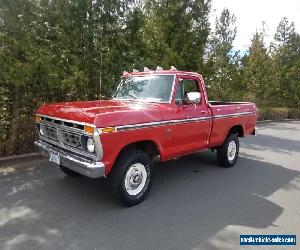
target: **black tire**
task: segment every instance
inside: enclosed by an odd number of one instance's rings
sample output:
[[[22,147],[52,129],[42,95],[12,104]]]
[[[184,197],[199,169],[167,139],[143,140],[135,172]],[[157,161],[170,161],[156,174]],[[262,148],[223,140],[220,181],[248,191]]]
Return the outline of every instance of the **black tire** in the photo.
[[[234,166],[238,158],[239,150],[239,140],[237,134],[231,134],[229,135],[228,135],[224,142],[217,150],[217,160],[218,162],[222,167],[229,168]],[[235,144],[236,148],[234,156],[234,157],[232,160],[231,157],[233,156],[233,152],[229,157],[230,152],[228,155],[229,147],[229,145],[232,145]]]
[[[108,177],[109,182],[111,190],[113,195],[122,205],[127,206],[132,206],[136,205],[144,200],[148,195],[150,191],[152,183],[152,161],[149,155],[148,155],[142,151],[134,149],[130,149],[125,151],[119,156]],[[143,165],[146,174],[145,183],[140,187],[138,186],[142,184],[136,184],[138,185],[137,189],[142,188],[140,192],[136,194],[131,194],[128,192],[135,192],[130,189],[126,189],[126,185],[129,180],[127,177],[130,176],[131,171],[138,165]],[[138,175],[140,176],[139,181],[143,182],[143,175]],[[132,180],[135,180],[136,175]]]
[[[59,166],[61,170],[61,171],[65,173],[67,175],[73,177],[77,177],[82,175],[72,170],[61,165]]]

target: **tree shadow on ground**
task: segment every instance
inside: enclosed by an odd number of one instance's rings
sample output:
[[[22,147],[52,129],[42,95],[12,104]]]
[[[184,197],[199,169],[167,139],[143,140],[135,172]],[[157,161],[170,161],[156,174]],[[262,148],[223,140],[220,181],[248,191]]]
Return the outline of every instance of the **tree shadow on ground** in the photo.
[[[207,151],[184,157],[164,163],[156,163],[154,170],[155,183],[149,198],[139,205],[131,208],[124,208],[115,203],[109,194],[105,179],[92,180],[84,177],[76,178],[65,177],[58,169],[45,162],[39,162],[40,166],[31,171],[22,171],[0,177],[1,187],[0,221],[0,249],[6,249],[148,249],[191,249],[198,246],[214,235],[223,228],[229,225],[239,225],[257,228],[265,228],[272,224],[282,212],[283,208],[266,199],[274,192],[289,185],[289,183],[299,175],[298,171],[287,169],[280,166],[257,160],[241,157],[235,167],[230,169],[223,169],[216,165],[215,154]]]

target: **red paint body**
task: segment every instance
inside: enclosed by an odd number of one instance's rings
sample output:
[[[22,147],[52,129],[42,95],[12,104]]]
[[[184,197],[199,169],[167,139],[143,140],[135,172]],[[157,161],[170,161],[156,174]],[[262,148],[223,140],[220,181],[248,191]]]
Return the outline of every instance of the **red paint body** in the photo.
[[[127,76],[157,74],[171,74],[176,76],[171,101],[170,103],[152,103],[133,101],[120,101],[116,100],[100,101],[92,101],[68,102],[44,105],[39,108],[37,113],[43,115],[92,124],[99,128],[111,127],[174,120],[180,120],[190,118],[209,118],[196,122],[191,122],[175,124],[169,124],[101,134],[100,137],[103,149],[103,157],[102,161],[105,165],[105,174],[107,175],[113,166],[116,159],[123,148],[132,143],[140,141],[153,141],[159,149],[161,160],[164,161],[182,155],[209,148],[213,148],[222,144],[231,128],[237,125],[241,126],[243,130],[243,136],[252,134],[255,128],[258,114],[257,109],[254,103],[229,103],[219,104],[209,103],[203,79],[201,75],[196,73],[179,71],[156,71],[131,73]],[[195,79],[198,83],[202,98],[201,102],[198,106],[193,104],[187,105],[179,105],[175,104],[175,100],[176,92],[179,80],[184,78]]]

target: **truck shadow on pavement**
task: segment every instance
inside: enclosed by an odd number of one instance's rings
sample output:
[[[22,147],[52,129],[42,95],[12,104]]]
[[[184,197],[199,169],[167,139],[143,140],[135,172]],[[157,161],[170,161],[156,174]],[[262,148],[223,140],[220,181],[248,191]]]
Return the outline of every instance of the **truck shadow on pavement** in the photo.
[[[280,189],[288,186],[290,182],[298,176],[300,172],[288,169],[281,166],[247,158],[242,156],[235,167],[228,169],[218,167],[215,158],[215,154],[207,151],[184,157],[164,163],[156,163],[154,170],[154,184],[149,198],[139,205],[131,208],[124,208],[120,206],[111,198],[105,179],[92,180],[84,177],[72,178],[65,176],[56,168],[49,165],[47,161],[40,161],[38,167],[31,171],[20,171],[16,173],[0,176],[1,189],[0,220],[0,249],[6,249],[185,249],[192,249],[204,243],[211,237],[228,225],[239,225],[256,228],[265,228],[271,225],[282,212],[283,208],[268,200],[268,196]],[[234,235],[236,241],[239,245],[239,236]]]

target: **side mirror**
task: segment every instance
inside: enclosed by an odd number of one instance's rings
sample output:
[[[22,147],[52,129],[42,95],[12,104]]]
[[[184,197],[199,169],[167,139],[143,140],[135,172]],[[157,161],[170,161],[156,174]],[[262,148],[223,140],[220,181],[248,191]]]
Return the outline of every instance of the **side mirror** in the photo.
[[[199,92],[188,92],[186,95],[185,99],[185,103],[188,104],[199,104],[201,101],[201,96]]]

